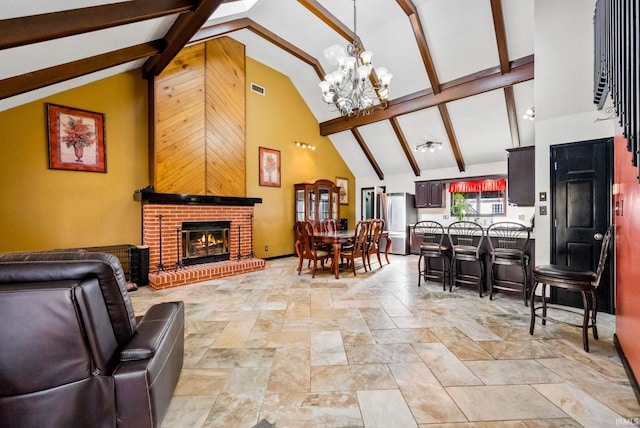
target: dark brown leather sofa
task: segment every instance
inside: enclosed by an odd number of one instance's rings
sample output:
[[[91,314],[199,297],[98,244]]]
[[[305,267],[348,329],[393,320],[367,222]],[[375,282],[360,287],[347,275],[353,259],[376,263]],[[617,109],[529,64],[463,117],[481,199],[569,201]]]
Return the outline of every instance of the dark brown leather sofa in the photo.
[[[167,302],[154,305],[141,317],[135,316],[119,260],[112,255],[82,252],[0,253],[0,427],[154,427],[159,425],[166,412],[182,368],[184,344],[184,302]]]

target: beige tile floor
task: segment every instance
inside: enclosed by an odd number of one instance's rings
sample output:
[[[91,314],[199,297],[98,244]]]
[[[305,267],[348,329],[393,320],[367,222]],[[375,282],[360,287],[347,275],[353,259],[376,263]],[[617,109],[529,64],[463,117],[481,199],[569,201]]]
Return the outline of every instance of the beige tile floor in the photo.
[[[137,314],[143,313],[152,303],[183,299],[186,309],[184,368],[161,428],[184,427],[401,427],[608,427],[639,424],[640,409],[613,344],[614,318],[606,314],[598,315],[600,341],[590,340],[591,353],[583,352],[580,330],[560,324],[536,325],[535,336],[529,335],[529,310],[517,295],[500,294],[492,301],[470,289],[460,288],[444,292],[440,284],[430,283],[417,288],[417,256],[391,256],[391,263],[380,268],[375,261],[372,272],[344,273],[338,281],[328,271],[318,272],[314,280],[306,269],[298,276],[294,257],[269,261],[265,271],[158,291],[143,287],[131,294]]]

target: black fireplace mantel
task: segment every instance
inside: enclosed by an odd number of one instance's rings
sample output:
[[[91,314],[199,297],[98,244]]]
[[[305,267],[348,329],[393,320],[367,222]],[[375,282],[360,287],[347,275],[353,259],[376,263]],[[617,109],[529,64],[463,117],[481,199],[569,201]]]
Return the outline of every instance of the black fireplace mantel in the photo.
[[[262,198],[231,197],[227,196],[213,196],[182,194],[158,193],[152,191],[142,190],[134,191],[134,200],[140,202],[150,204],[167,204],[190,205],[207,205],[230,206],[253,206],[262,202]]]

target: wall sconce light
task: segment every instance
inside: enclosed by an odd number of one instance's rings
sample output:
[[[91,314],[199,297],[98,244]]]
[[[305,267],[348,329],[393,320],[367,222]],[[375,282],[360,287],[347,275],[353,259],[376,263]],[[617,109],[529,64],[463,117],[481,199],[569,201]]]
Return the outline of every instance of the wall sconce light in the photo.
[[[437,149],[441,151],[443,142],[439,142],[427,141],[427,142],[417,145],[414,150],[416,152],[420,151],[424,153],[425,151],[433,152]]]
[[[307,143],[301,142],[297,142],[295,143],[297,147],[304,149],[312,150],[312,151],[316,149],[315,146]]]
[[[535,117],[535,109],[534,107],[530,107],[530,108],[526,110],[524,114],[522,116],[523,119],[533,121]]]

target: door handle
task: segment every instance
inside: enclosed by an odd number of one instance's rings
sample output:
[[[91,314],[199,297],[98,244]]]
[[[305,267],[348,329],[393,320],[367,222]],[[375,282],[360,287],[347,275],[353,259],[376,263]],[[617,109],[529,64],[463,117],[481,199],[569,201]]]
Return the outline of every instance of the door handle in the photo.
[[[601,241],[603,238],[603,234],[599,233],[597,233],[594,235],[594,239],[598,241]]]

